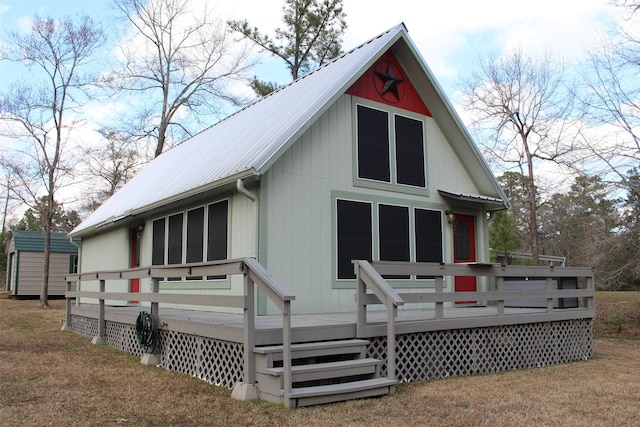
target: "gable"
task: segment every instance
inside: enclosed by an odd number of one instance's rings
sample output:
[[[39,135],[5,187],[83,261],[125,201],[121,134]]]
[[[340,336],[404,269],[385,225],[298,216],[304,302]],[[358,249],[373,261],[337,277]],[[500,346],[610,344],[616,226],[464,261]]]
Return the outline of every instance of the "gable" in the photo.
[[[395,56],[391,51],[386,51],[345,93],[356,96],[431,117],[432,115],[420,96],[406,73]]]

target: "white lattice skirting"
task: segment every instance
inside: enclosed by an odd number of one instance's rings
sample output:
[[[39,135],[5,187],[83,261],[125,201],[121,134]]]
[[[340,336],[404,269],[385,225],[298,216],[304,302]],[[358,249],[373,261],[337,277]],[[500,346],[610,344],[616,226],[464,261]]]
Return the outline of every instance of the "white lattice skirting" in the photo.
[[[593,357],[592,324],[591,318],[575,320],[466,329],[439,331],[400,335],[396,339],[396,378],[402,382],[491,373],[503,371],[538,367],[578,360],[587,360]],[[386,337],[371,338],[368,349],[369,357],[386,359]],[[386,376],[386,362],[382,369],[382,374]]]
[[[397,378],[402,382],[472,375],[543,366],[593,358],[592,319],[564,321],[403,334],[397,337]],[[242,344],[170,331],[162,330],[156,350],[161,356],[161,366],[168,370],[185,373],[216,385],[231,388],[243,378],[243,349]],[[106,321],[106,344],[141,357],[144,351],[137,341],[134,325]],[[98,319],[72,316],[72,331],[90,338],[98,335]],[[369,357],[386,360],[386,337],[375,337],[370,339],[368,349]],[[386,376],[386,361],[381,374]]]

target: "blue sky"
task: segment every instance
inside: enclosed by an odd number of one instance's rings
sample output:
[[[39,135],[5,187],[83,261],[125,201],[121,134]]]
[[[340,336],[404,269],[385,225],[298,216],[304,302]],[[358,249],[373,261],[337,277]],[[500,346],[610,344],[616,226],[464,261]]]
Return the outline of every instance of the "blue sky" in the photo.
[[[602,33],[606,31],[618,11],[605,0],[541,0],[526,3],[503,0],[463,0],[443,2],[411,0],[395,0],[391,2],[376,0],[342,0],[349,26],[343,40],[344,49],[349,49],[403,21],[423,57],[450,98],[455,102],[455,83],[468,72],[479,57],[492,53],[498,53],[515,46],[521,46],[526,53],[535,54],[547,51],[570,62],[584,55],[585,50],[593,46]],[[97,21],[103,21],[109,29],[113,27],[110,0],[0,0],[0,27],[3,34],[9,30],[20,30],[28,28],[29,20],[35,13],[57,17],[72,14],[89,14]],[[247,19],[250,24],[267,31],[281,25],[283,0],[237,0],[229,1],[191,0],[195,2],[205,1],[212,6],[226,19]],[[254,73],[265,78],[286,81],[287,71],[278,60],[265,56]],[[13,70],[3,63],[0,70],[0,89],[15,78]]]
[[[343,38],[343,48],[348,50],[402,22],[407,26],[410,36],[447,95],[465,120],[465,116],[458,106],[460,97],[456,90],[457,85],[472,69],[477,60],[490,54],[499,54],[513,47],[521,47],[526,54],[533,56],[547,52],[569,64],[574,63],[597,45],[599,40],[616,20],[620,11],[610,5],[609,0],[538,0],[534,2],[515,2],[511,0],[461,0],[436,2],[432,0],[343,0],[348,28]],[[67,15],[88,14],[106,28],[113,42],[117,34],[111,0],[0,0],[0,43],[4,43],[6,31],[28,31],[31,19],[35,13],[46,16],[61,17]],[[216,10],[222,20],[235,19],[247,19],[251,25],[268,32],[281,25],[283,0],[189,0],[195,3],[205,2]],[[259,63],[251,74],[265,80],[288,82],[289,76],[284,63],[263,53]],[[95,128],[97,123],[112,106],[100,104],[85,112],[87,125],[94,127],[83,129],[82,140],[96,140]],[[0,91],[4,91],[10,83],[18,78],[29,78],[23,68],[0,61]],[[70,190],[65,199],[70,200],[77,198],[77,194]],[[0,138],[0,146],[15,143],[10,140]],[[103,58],[109,57],[110,51],[106,46]]]

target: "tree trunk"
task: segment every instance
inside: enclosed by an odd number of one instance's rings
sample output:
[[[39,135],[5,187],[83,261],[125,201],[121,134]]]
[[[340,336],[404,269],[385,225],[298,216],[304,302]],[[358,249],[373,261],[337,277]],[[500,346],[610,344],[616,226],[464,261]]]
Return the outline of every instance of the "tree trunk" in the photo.
[[[44,251],[43,274],[43,279],[40,294],[40,298],[39,302],[40,306],[45,308],[49,306],[48,301],[49,268],[50,264],[51,231],[51,214],[47,213],[47,218],[44,229]]]
[[[529,151],[529,148],[526,140],[526,136],[522,135],[526,156],[529,177],[528,182],[528,192],[529,214],[530,236],[532,257],[534,265],[538,265],[539,261],[539,254],[537,214],[536,195],[536,189],[533,166],[533,158]]]

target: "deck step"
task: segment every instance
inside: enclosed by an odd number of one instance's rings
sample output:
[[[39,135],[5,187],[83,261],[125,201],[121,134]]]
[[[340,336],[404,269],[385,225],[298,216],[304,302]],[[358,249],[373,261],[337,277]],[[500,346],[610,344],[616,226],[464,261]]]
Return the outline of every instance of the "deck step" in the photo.
[[[290,400],[294,402],[291,406],[297,407],[315,405],[370,397],[381,396],[393,393],[397,381],[384,378],[375,378],[361,381],[347,383],[306,387],[293,389],[290,394]]]
[[[339,378],[351,377],[365,375],[373,375],[377,373],[378,368],[382,365],[382,361],[374,358],[366,358],[362,359],[357,359],[334,362],[291,366],[292,382],[315,381],[315,380]],[[281,366],[264,370],[262,373],[269,375],[278,377],[282,376],[283,370]]]
[[[291,347],[292,358],[320,357],[318,356],[341,354],[360,353],[366,349],[368,341],[359,339],[328,341],[292,344]],[[274,346],[254,347],[254,354],[272,355],[272,360],[282,360],[283,345],[276,345]]]

